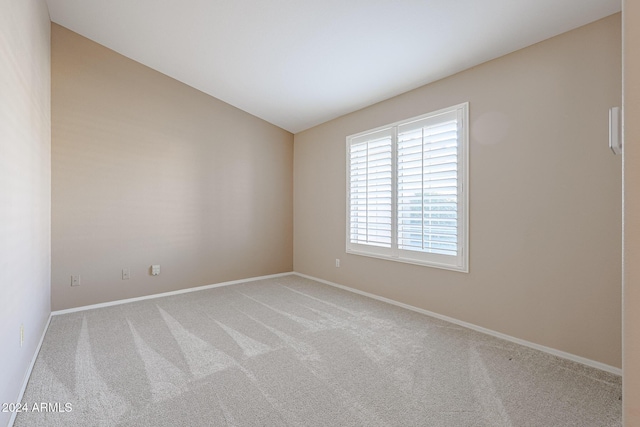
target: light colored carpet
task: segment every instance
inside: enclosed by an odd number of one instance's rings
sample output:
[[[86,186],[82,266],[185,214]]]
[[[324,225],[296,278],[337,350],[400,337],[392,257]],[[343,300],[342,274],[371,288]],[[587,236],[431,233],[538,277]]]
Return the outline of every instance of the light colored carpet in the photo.
[[[53,317],[22,402],[27,403],[46,402],[71,403],[72,412],[28,412],[18,414],[15,426],[473,426],[621,426],[621,378],[365,297],[292,275]]]

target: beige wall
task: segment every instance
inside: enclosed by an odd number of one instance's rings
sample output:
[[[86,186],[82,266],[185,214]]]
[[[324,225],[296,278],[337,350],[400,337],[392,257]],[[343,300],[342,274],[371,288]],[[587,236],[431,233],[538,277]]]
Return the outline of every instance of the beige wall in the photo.
[[[618,14],[295,135],[294,152],[294,270],[406,303],[525,340],[617,367],[621,366],[621,160],[608,149],[608,108],[621,104],[621,28]],[[466,274],[345,254],[345,136],[459,103],[470,101],[470,274]],[[342,267],[335,268],[335,258],[342,258]]]
[[[62,27],[52,24],[52,307],[56,310],[292,270],[292,177],[293,135],[285,131],[124,57]],[[150,264],[161,264],[161,276],[152,277],[149,272]],[[81,274],[81,287],[70,287],[71,274]],[[131,280],[121,280],[122,268],[130,268]]]
[[[624,336],[623,371],[623,398],[625,426],[640,426],[640,123],[638,119],[640,115],[640,0],[624,0],[623,5],[623,29],[624,49],[623,53],[624,71],[623,83],[624,111],[624,297],[624,320],[623,324]]]
[[[50,188],[51,184],[50,161],[51,152],[50,119],[50,27],[48,11],[43,0],[1,1],[0,6],[0,403],[16,402],[50,312]],[[11,414],[0,411],[0,425],[7,425]],[[20,325],[24,325],[24,345],[20,345]]]

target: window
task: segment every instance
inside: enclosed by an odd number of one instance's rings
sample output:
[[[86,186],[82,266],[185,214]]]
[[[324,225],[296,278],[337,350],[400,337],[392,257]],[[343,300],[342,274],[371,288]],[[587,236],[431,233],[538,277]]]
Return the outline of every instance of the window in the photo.
[[[347,187],[347,252],[351,253],[468,272],[468,102],[459,105],[347,137],[347,168],[349,172]]]

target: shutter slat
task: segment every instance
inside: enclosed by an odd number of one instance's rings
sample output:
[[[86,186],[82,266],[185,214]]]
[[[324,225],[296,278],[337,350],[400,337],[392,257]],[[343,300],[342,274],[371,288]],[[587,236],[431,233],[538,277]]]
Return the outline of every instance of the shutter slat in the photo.
[[[354,243],[386,247],[391,247],[392,211],[392,175],[393,171],[391,146],[392,142],[389,136],[373,137],[369,140],[351,145],[350,172],[350,242]]]
[[[400,249],[456,255],[457,251],[457,197],[458,173],[457,122],[454,120],[431,126],[412,129],[398,134],[397,210],[398,244]]]
[[[365,245],[451,256],[459,255],[460,227],[459,216],[465,199],[460,199],[459,188],[459,164],[461,152],[459,145],[459,119],[465,116],[457,109],[442,110],[434,114],[403,122],[395,127],[389,127],[350,138],[350,159],[346,160],[349,168],[349,200],[350,242]]]

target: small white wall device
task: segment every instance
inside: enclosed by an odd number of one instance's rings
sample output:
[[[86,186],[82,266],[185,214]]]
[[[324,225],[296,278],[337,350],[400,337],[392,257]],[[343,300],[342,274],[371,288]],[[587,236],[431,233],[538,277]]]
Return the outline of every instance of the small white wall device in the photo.
[[[152,265],[151,268],[151,274],[152,276],[156,276],[160,274],[160,265]]]
[[[612,107],[609,111],[609,146],[614,154],[622,154],[622,143],[621,120],[621,107]]]

